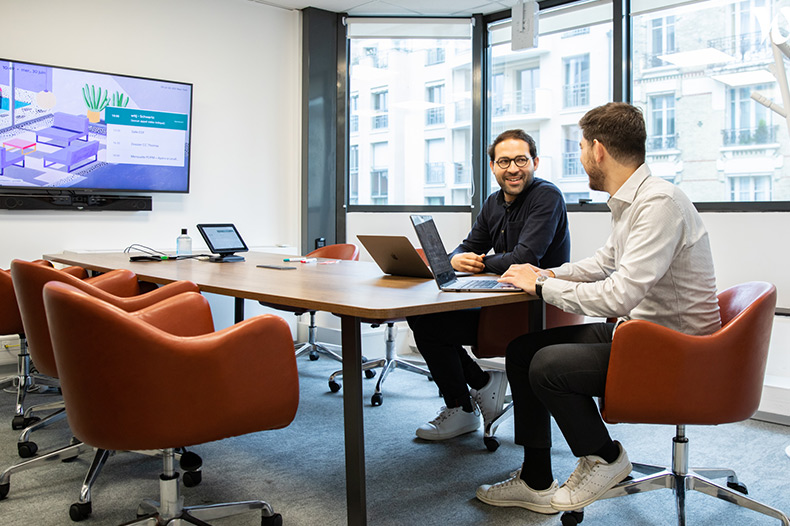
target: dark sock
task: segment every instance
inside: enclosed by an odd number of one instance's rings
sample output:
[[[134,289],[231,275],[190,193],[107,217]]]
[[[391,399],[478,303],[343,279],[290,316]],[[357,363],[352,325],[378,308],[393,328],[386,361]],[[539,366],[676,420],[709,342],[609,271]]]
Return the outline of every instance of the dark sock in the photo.
[[[465,397],[451,400],[445,399],[445,404],[447,408],[461,407],[465,412],[474,412],[474,406],[470,395]]]
[[[617,444],[613,441],[610,438],[607,443],[597,451],[593,454],[602,458],[605,462],[610,463],[616,461],[620,454],[620,450]]]
[[[480,374],[474,375],[476,376],[468,381],[468,385],[475,390],[479,390],[486,386],[490,378],[490,374],[486,371],[480,370]]]
[[[524,461],[521,472],[520,477],[529,487],[535,490],[544,490],[550,487],[554,479],[551,464],[551,448],[530,448],[524,447]]]

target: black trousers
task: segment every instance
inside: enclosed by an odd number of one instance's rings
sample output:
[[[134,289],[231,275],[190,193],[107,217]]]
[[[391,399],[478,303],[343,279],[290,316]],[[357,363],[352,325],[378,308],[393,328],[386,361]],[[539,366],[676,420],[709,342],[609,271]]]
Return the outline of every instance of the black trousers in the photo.
[[[553,416],[575,456],[580,457],[594,453],[611,440],[594,398],[604,395],[611,343],[615,324],[610,322],[554,328],[521,336],[510,343],[507,349],[506,366],[514,404],[515,442],[527,448],[551,448],[551,432],[550,417]]]
[[[414,334],[415,342],[436,384],[443,396],[447,407],[456,407],[469,400],[468,384],[481,388],[487,380],[487,375],[469,355],[463,345],[476,345],[480,312],[479,308],[408,317],[407,321]]]

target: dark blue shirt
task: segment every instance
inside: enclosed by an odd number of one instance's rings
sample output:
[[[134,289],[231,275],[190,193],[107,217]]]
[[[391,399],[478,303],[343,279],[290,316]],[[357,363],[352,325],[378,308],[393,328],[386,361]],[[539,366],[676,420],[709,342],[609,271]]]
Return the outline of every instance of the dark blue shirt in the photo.
[[[472,252],[478,254],[487,254],[492,248],[495,253],[484,257],[485,272],[503,274],[511,264],[530,263],[542,268],[552,268],[568,262],[570,257],[570,239],[565,202],[559,189],[551,182],[535,177],[532,183],[510,203],[506,203],[501,190],[490,195],[486,200],[467,238],[450,254],[451,259],[457,253]]]

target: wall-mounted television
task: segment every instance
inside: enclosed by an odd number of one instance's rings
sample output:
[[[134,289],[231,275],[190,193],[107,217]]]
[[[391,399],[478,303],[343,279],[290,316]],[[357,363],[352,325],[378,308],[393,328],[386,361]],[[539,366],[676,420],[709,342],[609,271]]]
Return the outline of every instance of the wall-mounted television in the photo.
[[[67,194],[97,193],[162,192],[185,193],[189,191],[192,84],[11,60],[0,59],[0,193]]]

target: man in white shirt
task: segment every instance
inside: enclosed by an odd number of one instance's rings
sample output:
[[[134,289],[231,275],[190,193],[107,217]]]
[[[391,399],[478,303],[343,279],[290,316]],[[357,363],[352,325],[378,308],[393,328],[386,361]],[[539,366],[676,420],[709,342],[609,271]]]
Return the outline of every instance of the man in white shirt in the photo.
[[[588,175],[591,189],[610,193],[608,205],[612,213],[612,231],[605,245],[589,258],[544,271],[532,265],[512,265],[499,280],[517,286],[566,311],[594,317],[615,318],[616,322],[563,327],[520,336],[507,347],[507,373],[514,401],[515,442],[524,447],[524,463],[509,480],[477,488],[477,499],[495,506],[516,506],[547,514],[584,508],[630,474],[632,467],[621,444],[611,439],[593,397],[603,396],[612,338],[617,325],[630,319],[643,319],[691,335],[711,334],[720,328],[714,270],[707,231],[691,201],[675,185],[651,175],[645,163],[646,126],[640,109],[625,103],[610,103],[590,111],[578,122],[582,131],[581,161]],[[560,488],[552,476],[550,416],[554,418],[578,461],[575,471]]]

